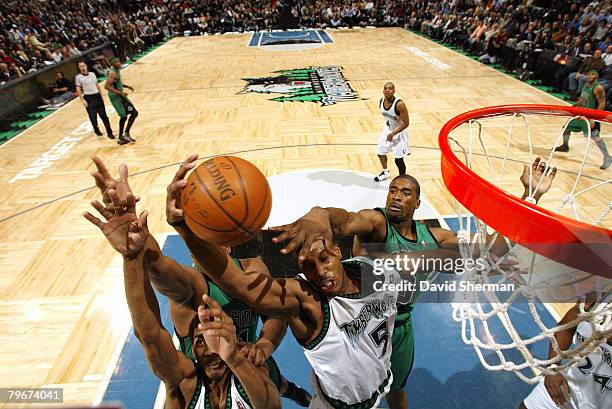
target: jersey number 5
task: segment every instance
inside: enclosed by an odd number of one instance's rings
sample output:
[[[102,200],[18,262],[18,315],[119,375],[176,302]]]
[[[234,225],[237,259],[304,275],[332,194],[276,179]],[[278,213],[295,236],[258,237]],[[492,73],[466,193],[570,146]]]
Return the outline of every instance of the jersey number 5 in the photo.
[[[378,347],[383,347],[380,355],[378,358],[382,358],[385,354],[388,346],[389,338],[389,333],[387,325],[387,320],[386,320],[369,333],[369,336],[374,343]]]

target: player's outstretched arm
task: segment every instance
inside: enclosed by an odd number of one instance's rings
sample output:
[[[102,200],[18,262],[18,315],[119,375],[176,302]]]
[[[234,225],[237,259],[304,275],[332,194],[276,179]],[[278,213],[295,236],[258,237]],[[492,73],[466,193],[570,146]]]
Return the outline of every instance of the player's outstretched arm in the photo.
[[[554,402],[561,408],[565,405],[570,394],[569,384],[562,373],[556,373],[558,374],[544,376],[544,384],[548,393]],[[577,328],[578,327],[574,326],[557,332],[553,335],[560,351],[568,350],[570,347]],[[570,323],[576,319],[579,313],[579,308],[580,302],[579,302],[571,308],[567,312],[557,325],[561,326]],[[558,354],[551,341],[548,355],[549,359],[555,358]],[[585,304],[585,309],[590,303],[587,296],[587,301]]]
[[[105,218],[106,222],[102,221],[88,212],[83,215],[101,230],[109,242],[124,257],[124,281],[126,296],[136,335],[143,347],[147,359],[154,373],[170,387],[177,387],[186,377],[194,375],[194,367],[190,360],[177,352],[170,336],[161,324],[158,303],[143,266],[144,248],[149,234],[147,224],[147,211],[142,212],[138,219],[134,220],[132,216],[135,212],[135,201],[133,195],[129,192],[127,206],[123,212],[113,212],[105,208],[97,200],[92,203],[93,207]],[[112,189],[110,193],[111,198],[117,199],[116,193]]]
[[[300,287],[294,280],[274,279],[262,271],[242,272],[232,261],[226,250],[217,245],[205,242],[193,234],[184,221],[183,212],[179,205],[181,191],[186,185],[185,177],[188,171],[194,167],[198,155],[191,155],[180,167],[167,190],[166,216],[169,224],[173,226],[185,242],[194,258],[202,267],[207,275],[229,296],[242,300],[253,310],[264,315],[283,317],[289,317],[298,314],[300,310],[300,302],[298,298]]]
[[[195,376],[193,363],[185,356],[177,351],[170,335],[162,325],[157,300],[143,266],[143,254],[134,258],[124,257],[124,279],[126,296],[136,335],[143,347],[146,358],[154,374],[170,386],[179,386],[182,381],[188,377]]]
[[[243,348],[243,352],[247,354],[248,358],[256,364],[262,363],[266,360],[271,357],[273,353],[280,344],[286,333],[287,327],[287,321],[283,319],[270,317],[265,319],[257,341],[252,347],[247,345]],[[248,272],[253,271],[258,271],[270,275],[268,268],[260,258],[241,259],[241,261],[244,271]]]
[[[297,249],[301,249],[299,257],[302,258],[315,240],[323,238],[326,245],[333,242],[333,236],[346,237],[357,235],[370,237],[374,240],[383,239],[386,233],[386,222],[384,216],[378,211],[367,209],[356,212],[351,212],[338,208],[330,208],[314,207],[307,214],[290,224],[271,228],[271,230],[281,232],[278,236],[273,239],[274,242],[283,242],[289,240],[289,244],[280,251],[284,253],[289,253]]]
[[[525,165],[520,179],[524,189],[523,200],[527,200],[531,197],[537,203],[542,196],[551,188],[554,179],[557,173],[557,168],[548,168],[545,163],[541,161],[541,158],[536,157],[531,167],[531,172],[529,166]],[[459,239],[455,233],[445,229],[439,228],[430,228],[431,232],[439,243],[445,243],[450,244],[459,242]],[[492,253],[500,256],[508,252],[508,246],[503,235],[497,235],[490,250]],[[490,235],[486,237],[492,241],[494,236]]]
[[[181,265],[173,259],[164,255],[158,243],[153,236],[150,235],[147,241],[144,259],[145,268],[151,281],[160,293],[177,303],[191,307],[195,311],[202,295],[208,293],[208,287],[206,282],[197,270]]]
[[[144,255],[145,268],[148,276],[160,293],[179,304],[189,305],[195,311],[202,295],[208,292],[206,283],[197,271],[181,265],[163,254],[158,243],[153,236],[149,235],[146,244]],[[97,155],[91,158],[97,169],[91,173],[102,196],[105,207],[113,212],[126,204],[128,193],[133,194],[128,181],[128,167],[124,164],[119,165],[119,179],[114,179],[111,175],[103,161]],[[114,205],[109,194],[111,190],[115,191],[118,202]],[[135,202],[139,200],[139,196],[134,196]],[[133,213],[133,219],[137,218]]]
[[[267,318],[264,322],[257,341],[252,348],[245,348],[243,352],[247,353],[248,358],[256,364],[263,364],[267,359],[271,357],[273,353],[280,344],[286,333],[287,327],[287,321],[279,318]]]
[[[260,365],[255,365],[245,356],[240,348],[236,335],[236,331],[231,318],[222,309],[218,303],[208,296],[204,294],[203,299],[206,308],[202,304],[197,311],[200,322],[198,329],[203,331],[203,335],[209,350],[218,354],[228,366],[244,388],[254,409],[277,409],[281,408],[279,392],[269,377],[267,367],[264,362]],[[193,348],[198,348],[198,338]]]

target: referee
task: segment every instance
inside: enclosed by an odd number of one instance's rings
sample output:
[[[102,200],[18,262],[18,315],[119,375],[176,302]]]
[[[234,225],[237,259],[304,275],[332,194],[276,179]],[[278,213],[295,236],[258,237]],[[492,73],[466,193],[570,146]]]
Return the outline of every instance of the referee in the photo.
[[[102,98],[95,74],[88,71],[87,65],[83,62],[79,62],[78,65],[79,74],[76,75],[75,80],[76,92],[86,109],[93,128],[96,135],[101,136],[102,134],[98,126],[97,115],[99,115],[105,127],[107,133],[107,137],[111,139],[115,139],[112,130],[109,119],[106,113],[104,102]]]

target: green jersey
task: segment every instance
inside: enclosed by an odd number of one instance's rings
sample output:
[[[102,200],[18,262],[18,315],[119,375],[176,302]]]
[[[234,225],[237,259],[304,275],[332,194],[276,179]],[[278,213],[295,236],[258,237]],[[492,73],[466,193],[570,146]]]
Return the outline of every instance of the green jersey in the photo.
[[[385,251],[391,254],[397,253],[401,251],[415,252],[419,251],[434,250],[438,248],[438,243],[428,227],[420,221],[413,221],[412,229],[415,233],[415,239],[411,240],[401,235],[389,220],[386,208],[375,208],[383,214],[386,220],[386,236],[384,240],[385,246]],[[419,283],[427,279],[428,273],[421,273],[416,275],[416,283],[417,293],[413,298],[414,301],[406,304],[398,304],[398,315],[396,319],[396,325],[400,325],[403,322],[410,319],[410,314],[414,307],[414,303],[418,297],[418,293]]]
[[[205,277],[208,287],[208,295],[217,302],[218,302],[225,313],[231,317],[236,328],[236,334],[239,342],[246,342],[255,343],[257,340],[257,327],[259,316],[251,310],[246,304],[241,301],[228,296],[213,282]],[[195,359],[193,354],[192,347],[189,335],[185,336],[178,336],[180,344],[180,350],[184,352],[190,359]],[[233,258],[237,266],[242,269],[239,259]]]
[[[114,73],[115,71],[116,77],[115,81],[113,84],[113,88],[121,92],[123,91],[123,86],[121,76],[119,69],[117,69],[113,68]],[[114,94],[109,92],[109,95],[116,95]]]
[[[598,102],[595,96],[594,91],[599,84],[596,80],[590,87],[585,84],[580,94],[579,99],[575,106],[593,109],[596,109],[598,105]],[[588,130],[587,126],[588,122],[582,119],[574,119],[570,121],[567,129],[572,132],[578,132],[582,131],[586,137]]]

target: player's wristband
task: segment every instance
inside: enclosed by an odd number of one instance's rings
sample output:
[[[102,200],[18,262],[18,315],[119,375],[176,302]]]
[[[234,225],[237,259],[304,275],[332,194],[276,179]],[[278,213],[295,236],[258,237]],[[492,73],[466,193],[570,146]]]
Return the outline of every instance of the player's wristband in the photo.
[[[177,222],[173,222],[167,221],[168,224],[173,227],[183,227],[187,228],[187,225],[184,219]]]

